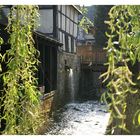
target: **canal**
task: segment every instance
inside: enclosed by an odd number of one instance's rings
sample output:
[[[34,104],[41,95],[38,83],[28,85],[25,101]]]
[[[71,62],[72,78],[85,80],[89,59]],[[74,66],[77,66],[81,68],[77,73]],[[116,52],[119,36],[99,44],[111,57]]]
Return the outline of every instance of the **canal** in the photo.
[[[109,114],[110,115],[107,111],[107,106],[104,104],[102,104],[98,101],[91,100],[91,101],[75,102],[67,104],[62,108],[56,111],[53,116],[50,126],[47,129],[45,134],[48,135],[92,135],[97,134],[104,135],[105,133],[109,118]]]

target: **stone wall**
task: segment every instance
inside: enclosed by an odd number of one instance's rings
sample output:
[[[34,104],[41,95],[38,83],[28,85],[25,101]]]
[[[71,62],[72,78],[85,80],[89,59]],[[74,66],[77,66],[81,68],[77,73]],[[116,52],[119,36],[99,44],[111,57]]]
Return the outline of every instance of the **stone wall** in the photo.
[[[54,94],[55,96],[56,91],[50,91],[52,92],[48,93],[42,97],[41,102],[42,111],[43,115],[42,113],[43,116],[45,121],[44,121],[43,125],[39,126],[37,134],[38,133],[40,135],[46,134],[45,133],[47,128],[49,127],[50,123],[51,122],[49,117],[52,115],[52,105],[54,98]]]
[[[79,57],[75,54],[62,52],[58,52],[57,61],[57,92],[54,97],[54,102],[53,106],[55,109],[60,107],[71,101],[74,101],[77,95],[79,86],[79,82],[80,66],[80,61]]]

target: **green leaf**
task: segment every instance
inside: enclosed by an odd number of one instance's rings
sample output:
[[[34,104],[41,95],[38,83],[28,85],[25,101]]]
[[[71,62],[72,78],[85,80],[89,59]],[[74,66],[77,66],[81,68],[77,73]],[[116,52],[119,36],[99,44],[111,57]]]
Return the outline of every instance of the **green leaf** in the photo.
[[[138,115],[138,122],[140,126],[140,112]]]
[[[0,63],[0,72],[2,72],[2,67]]]
[[[4,42],[2,38],[0,36],[0,44],[1,46]]]

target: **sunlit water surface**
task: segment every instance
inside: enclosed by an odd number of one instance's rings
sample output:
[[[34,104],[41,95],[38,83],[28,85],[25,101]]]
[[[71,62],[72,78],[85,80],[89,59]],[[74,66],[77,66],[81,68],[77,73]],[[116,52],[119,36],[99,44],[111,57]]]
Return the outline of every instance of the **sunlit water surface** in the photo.
[[[71,103],[66,105],[55,113],[53,120],[51,124],[46,133],[48,135],[88,135],[101,134],[101,135],[105,134],[106,128],[108,123],[109,117],[110,114],[107,111],[107,106],[99,103],[98,101],[87,101],[85,102],[81,102]]]

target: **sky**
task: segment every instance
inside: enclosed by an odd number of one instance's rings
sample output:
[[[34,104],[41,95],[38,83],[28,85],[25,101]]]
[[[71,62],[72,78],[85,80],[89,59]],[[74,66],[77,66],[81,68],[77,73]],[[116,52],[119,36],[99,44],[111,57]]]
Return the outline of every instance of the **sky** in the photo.
[[[0,0],[0,5],[7,4],[14,4],[12,5],[17,4],[40,4],[47,5],[45,4],[50,5],[62,5],[60,4],[67,5],[72,5],[70,4],[79,5],[83,5],[87,6],[94,5],[116,5],[120,4],[118,5],[123,4],[123,5],[126,4],[124,5],[128,4],[132,4],[130,5],[135,4],[140,5],[140,0]]]

